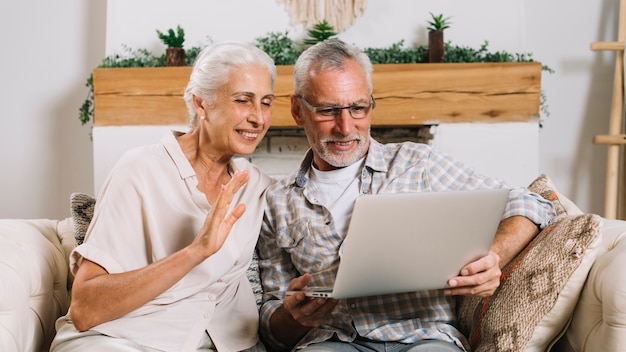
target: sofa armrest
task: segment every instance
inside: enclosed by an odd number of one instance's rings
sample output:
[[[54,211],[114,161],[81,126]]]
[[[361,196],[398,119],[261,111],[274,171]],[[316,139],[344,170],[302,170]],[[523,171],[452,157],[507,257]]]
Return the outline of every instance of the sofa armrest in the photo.
[[[602,228],[602,241],[597,258],[592,267],[574,313],[571,325],[566,334],[567,341],[573,351],[602,351],[613,352],[622,351],[626,343],[626,276],[624,272],[626,268],[626,221],[605,219]]]
[[[24,220],[0,219],[0,351],[47,351],[55,332],[54,324],[57,318],[66,313],[70,302],[70,295],[68,289],[68,257],[66,253],[69,244],[62,245],[57,229],[60,222],[56,220],[41,219],[37,220]]]
[[[60,243],[64,253],[64,257],[67,261],[68,264],[66,265],[67,271],[67,288],[68,292],[71,291],[73,280],[73,275],[71,272],[69,265],[69,258],[72,251],[77,245],[75,236],[75,232],[74,223],[71,217],[60,221],[57,224],[56,232]]]

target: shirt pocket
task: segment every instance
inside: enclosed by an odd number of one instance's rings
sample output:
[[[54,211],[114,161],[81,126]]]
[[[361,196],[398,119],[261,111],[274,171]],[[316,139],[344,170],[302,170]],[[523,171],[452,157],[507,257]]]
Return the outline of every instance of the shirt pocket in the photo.
[[[279,246],[290,255],[293,264],[300,274],[309,273],[314,277],[311,284],[316,286],[327,285],[331,285],[334,281],[339,261],[339,257],[338,252],[343,240],[330,226],[321,221],[317,222],[306,220],[301,220],[287,226],[279,231],[276,239]]]

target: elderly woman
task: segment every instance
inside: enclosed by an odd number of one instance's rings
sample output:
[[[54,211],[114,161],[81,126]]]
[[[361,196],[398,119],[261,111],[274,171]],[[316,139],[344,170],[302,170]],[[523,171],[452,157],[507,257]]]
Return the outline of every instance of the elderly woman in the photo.
[[[264,193],[271,180],[247,161],[233,156],[251,154],[264,136],[270,124],[276,69],[271,58],[254,46],[233,42],[223,42],[205,48],[197,58],[184,96],[191,115],[191,127],[189,132],[169,132],[158,144],[139,148],[126,153],[112,171],[98,197],[94,216],[83,244],[77,247],[71,255],[71,268],[75,276],[69,313],[57,321],[57,334],[50,351],[187,351],[206,350],[229,351],[253,350],[262,348],[257,336],[258,314],[253,293],[245,273],[250,263],[262,220]]]

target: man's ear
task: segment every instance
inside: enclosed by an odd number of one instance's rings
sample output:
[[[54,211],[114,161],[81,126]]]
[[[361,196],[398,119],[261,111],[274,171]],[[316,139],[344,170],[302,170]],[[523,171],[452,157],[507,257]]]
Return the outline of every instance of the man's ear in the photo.
[[[302,114],[302,107],[301,103],[295,95],[292,95],[291,98],[291,104],[290,102],[291,112],[292,116],[297,126],[302,127],[304,124],[304,122]]]

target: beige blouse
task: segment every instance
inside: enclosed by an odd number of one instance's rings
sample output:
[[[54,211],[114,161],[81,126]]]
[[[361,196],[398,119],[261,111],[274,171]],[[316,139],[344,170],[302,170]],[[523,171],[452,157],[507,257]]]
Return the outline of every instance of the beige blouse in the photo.
[[[147,304],[116,320],[98,325],[92,329],[107,335],[129,339],[152,348],[176,352],[194,350],[206,329],[218,351],[239,351],[255,345],[258,340],[258,314],[253,293],[245,273],[250,263],[262,220],[265,190],[272,180],[245,159],[233,159],[230,164],[234,170],[249,170],[249,182],[239,190],[231,204],[246,203],[246,212],[236,223],[222,248],[185,276],[182,280]],[[183,154],[173,134],[165,135],[160,144],[138,148],[126,153],[112,171],[98,198],[94,215],[84,243],[75,249],[71,256],[71,268],[74,273],[84,257],[99,264],[110,273],[120,273],[143,267],[180,249],[191,243],[204,222],[210,207],[204,194],[196,189],[197,178],[190,164]]]

